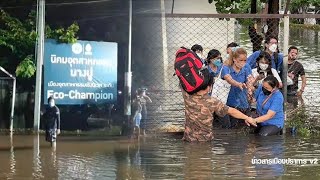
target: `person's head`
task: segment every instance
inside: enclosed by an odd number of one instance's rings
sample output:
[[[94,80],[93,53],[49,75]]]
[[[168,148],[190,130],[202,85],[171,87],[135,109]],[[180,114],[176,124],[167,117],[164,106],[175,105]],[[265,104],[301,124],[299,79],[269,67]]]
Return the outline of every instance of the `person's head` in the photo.
[[[232,42],[228,44],[227,47],[227,52],[228,56],[232,51],[233,46],[234,47],[238,47],[240,45],[236,44],[238,43]]]
[[[240,69],[244,67],[246,63],[247,57],[247,53],[245,49],[240,47],[236,47],[232,48],[232,53],[231,53],[229,58],[226,62],[225,61],[226,65],[231,66],[235,65],[236,67]]]
[[[191,50],[197,54],[201,59],[203,55],[203,47],[201,45],[197,44],[196,44],[192,46],[191,49]]]
[[[256,60],[257,66],[257,71],[260,72],[261,70],[264,71],[271,71],[272,65],[272,61],[271,56],[267,53],[263,51],[262,50],[259,56],[258,56]]]
[[[212,86],[214,82],[214,78],[212,74],[208,73],[207,76],[207,81],[206,85],[205,85],[199,90],[204,91],[206,92],[204,93],[209,93],[211,90]]]
[[[279,83],[277,79],[274,76],[270,75],[266,77],[263,81],[262,86],[262,90],[265,95],[269,95],[279,87]]]
[[[146,88],[140,88],[136,91],[138,96],[142,96],[145,95],[146,92]]]
[[[272,37],[267,37],[265,41],[265,49],[273,53],[278,52],[278,39],[275,37],[270,36]]]
[[[222,62],[221,54],[218,50],[214,49],[213,49],[209,51],[207,57],[207,61],[208,65],[213,65],[217,67],[222,65],[223,61]]]
[[[55,101],[53,97],[51,95],[48,99],[48,104],[50,107],[54,107],[55,105]]]
[[[294,46],[290,46],[292,47],[289,47],[288,52],[288,56],[289,54],[288,58],[291,60],[296,60],[298,55],[298,48]]]

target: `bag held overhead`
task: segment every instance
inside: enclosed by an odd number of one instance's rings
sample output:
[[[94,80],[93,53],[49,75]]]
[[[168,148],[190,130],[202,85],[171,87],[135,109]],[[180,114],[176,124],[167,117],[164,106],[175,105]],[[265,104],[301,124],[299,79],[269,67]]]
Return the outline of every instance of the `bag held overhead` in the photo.
[[[203,68],[203,64],[201,59],[192,51],[183,47],[176,52],[176,57],[174,65],[175,73],[178,77],[180,81],[180,83],[182,87],[188,94],[192,94],[197,92],[208,85],[209,79],[209,72],[207,68]]]

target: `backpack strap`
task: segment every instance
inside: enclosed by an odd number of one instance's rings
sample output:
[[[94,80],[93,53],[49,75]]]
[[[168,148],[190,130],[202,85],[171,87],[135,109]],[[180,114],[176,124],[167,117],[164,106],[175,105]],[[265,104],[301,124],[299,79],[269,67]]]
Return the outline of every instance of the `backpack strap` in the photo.
[[[273,58],[274,56],[274,61],[276,69],[278,72],[278,67],[279,69],[278,64],[279,54],[277,51],[275,54],[274,52]]]
[[[270,95],[264,100],[262,104],[262,109],[263,107],[266,103],[272,96],[276,91],[275,89],[274,91],[272,91]]]
[[[224,65],[222,65],[218,76],[217,78],[221,78],[221,75]]]
[[[272,91],[270,95],[264,100],[261,107],[261,112],[263,108],[266,103],[272,96],[276,91],[275,89],[274,91]],[[261,114],[257,111],[256,111],[259,116],[263,115]]]

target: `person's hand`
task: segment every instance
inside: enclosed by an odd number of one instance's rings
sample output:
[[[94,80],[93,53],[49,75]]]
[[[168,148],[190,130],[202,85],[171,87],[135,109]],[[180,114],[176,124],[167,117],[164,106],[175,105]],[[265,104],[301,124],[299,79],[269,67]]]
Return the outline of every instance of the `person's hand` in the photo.
[[[248,88],[247,87],[246,83],[238,83],[238,86],[242,91],[244,88]]]
[[[302,96],[303,91],[301,90],[300,90],[295,94],[298,96]]]
[[[56,131],[58,136],[60,133],[60,129],[56,129],[58,130]]]
[[[256,122],[252,117],[247,117],[249,118],[245,119],[245,123],[249,126],[251,125],[255,127],[257,127],[257,123]]]
[[[261,80],[265,78],[265,75],[261,73],[262,74],[258,74],[260,75],[256,78],[259,80]]]

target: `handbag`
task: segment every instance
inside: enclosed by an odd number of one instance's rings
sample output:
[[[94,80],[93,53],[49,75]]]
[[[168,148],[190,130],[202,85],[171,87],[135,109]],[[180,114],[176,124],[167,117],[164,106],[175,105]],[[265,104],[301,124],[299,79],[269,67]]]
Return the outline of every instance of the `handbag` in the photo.
[[[219,100],[223,103],[226,104],[230,90],[231,86],[227,81],[222,79],[221,76],[221,71],[222,73],[223,66],[222,66],[218,76],[215,81],[215,82],[212,87],[211,97],[213,97]]]

